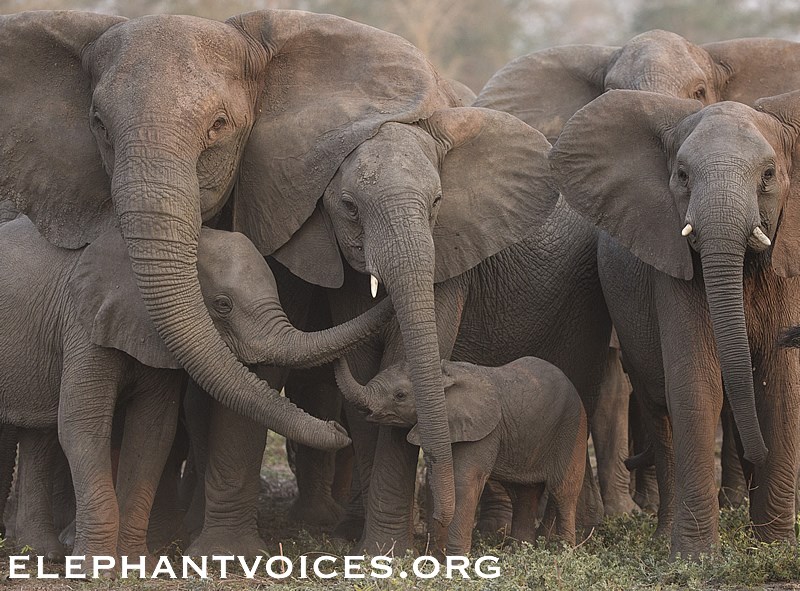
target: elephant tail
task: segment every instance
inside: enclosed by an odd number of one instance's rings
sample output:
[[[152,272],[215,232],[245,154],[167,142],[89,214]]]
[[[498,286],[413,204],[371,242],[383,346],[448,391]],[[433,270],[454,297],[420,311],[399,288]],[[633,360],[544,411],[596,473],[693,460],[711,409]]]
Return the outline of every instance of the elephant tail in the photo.
[[[800,348],[800,326],[794,326],[784,331],[778,338],[778,343],[781,347],[790,348]]]

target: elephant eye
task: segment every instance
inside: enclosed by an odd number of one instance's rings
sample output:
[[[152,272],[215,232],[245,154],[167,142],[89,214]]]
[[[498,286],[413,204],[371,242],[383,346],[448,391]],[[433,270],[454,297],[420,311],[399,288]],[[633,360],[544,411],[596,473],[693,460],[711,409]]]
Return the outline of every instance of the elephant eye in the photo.
[[[226,295],[222,294],[215,297],[213,301],[213,306],[215,311],[219,314],[223,316],[229,315],[233,308],[233,304],[231,298]]]
[[[350,217],[354,218],[358,218],[358,207],[352,199],[348,197],[342,197],[342,204],[346,212]]]
[[[680,167],[677,170],[676,175],[678,182],[682,185],[687,185],[688,181],[688,174],[684,168]]]
[[[228,124],[228,118],[224,115],[218,115],[214,121],[209,129],[208,134],[209,139],[214,140],[217,134],[227,128]]]
[[[404,401],[407,395],[406,392],[403,391],[399,391],[395,393],[395,399],[398,401]]]
[[[693,98],[700,101],[704,101],[706,97],[706,91],[705,87],[701,86],[695,90],[693,94]]]

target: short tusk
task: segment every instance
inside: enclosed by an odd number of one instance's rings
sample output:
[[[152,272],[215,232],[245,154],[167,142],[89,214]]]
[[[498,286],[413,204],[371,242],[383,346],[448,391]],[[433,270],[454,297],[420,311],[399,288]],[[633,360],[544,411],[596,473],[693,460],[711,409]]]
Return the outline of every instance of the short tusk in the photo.
[[[681,232],[681,236],[685,237],[692,233],[693,229],[692,225],[687,223],[686,225]]]
[[[760,242],[767,247],[771,246],[771,242],[769,238],[764,234],[760,227],[756,226],[753,231],[753,236]]]
[[[371,286],[370,284],[371,290],[371,294],[374,299],[377,295],[379,283],[378,279],[373,275],[371,275]]]

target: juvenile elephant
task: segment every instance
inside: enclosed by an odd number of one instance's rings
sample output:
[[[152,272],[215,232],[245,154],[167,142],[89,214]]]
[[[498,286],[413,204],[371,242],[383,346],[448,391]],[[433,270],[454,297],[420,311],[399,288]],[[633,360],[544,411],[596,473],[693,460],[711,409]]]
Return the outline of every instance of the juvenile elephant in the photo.
[[[503,484],[512,498],[513,508],[511,536],[520,541],[535,541],[538,504],[542,493],[546,489],[556,509],[556,536],[571,544],[575,543],[576,506],[583,481],[588,433],[586,415],[579,395],[567,377],[554,365],[534,357],[524,357],[502,366],[493,368],[460,362],[441,361],[450,436],[453,449],[456,490],[456,512],[447,534],[446,550],[449,554],[464,555],[469,554],[476,508],[488,477]],[[417,415],[406,364],[397,364],[383,370],[365,386],[361,386],[350,373],[345,360],[336,363],[336,377],[342,391],[351,402],[366,412],[368,420],[398,427],[413,427],[407,436],[411,443],[418,445]]]
[[[0,422],[30,430],[58,427],[60,442],[68,458],[75,486],[77,509],[76,555],[146,555],[145,537],[151,503],[175,430],[183,372],[154,329],[136,289],[121,236],[110,229],[84,250],[63,250],[48,243],[26,217],[0,225],[0,316]],[[247,364],[264,363],[304,366],[329,361],[378,328],[391,316],[388,301],[349,323],[318,333],[301,333],[290,324],[280,304],[274,279],[262,256],[243,235],[204,229],[199,243],[198,268],[204,299],[215,325],[236,356]],[[50,531],[26,531],[41,524],[41,515],[48,515],[46,491],[34,481],[32,488],[20,481],[20,496],[45,495],[41,505],[26,503],[32,514],[17,514],[17,538],[44,555],[61,550],[51,524]],[[291,429],[304,444],[331,449],[346,446],[350,440],[338,425],[333,443],[325,434],[331,426],[304,413],[274,392],[283,414],[306,426]],[[115,494],[110,462],[110,431],[116,400],[127,400],[126,419]],[[27,454],[43,439],[34,435],[20,438],[20,476],[25,479]],[[253,414],[252,419],[274,429],[272,414]],[[49,470],[47,463],[30,469]]]
[[[687,556],[709,551],[718,544],[718,505],[713,471],[715,433],[724,394],[732,410],[744,452],[746,471],[751,473],[750,512],[756,534],[763,540],[794,540],[794,488],[800,449],[800,372],[797,355],[778,348],[775,340],[781,327],[795,324],[800,317],[799,252],[800,214],[797,143],[800,118],[800,94],[795,92],[756,101],[756,109],[729,101],[704,107],[698,102],[635,91],[611,91],[580,110],[564,128],[550,157],[567,202],[603,230],[598,252],[601,280],[633,383],[644,400],[653,425],[656,463],[660,488],[659,529],[672,532],[672,552]],[[674,480],[676,490],[664,490]]]

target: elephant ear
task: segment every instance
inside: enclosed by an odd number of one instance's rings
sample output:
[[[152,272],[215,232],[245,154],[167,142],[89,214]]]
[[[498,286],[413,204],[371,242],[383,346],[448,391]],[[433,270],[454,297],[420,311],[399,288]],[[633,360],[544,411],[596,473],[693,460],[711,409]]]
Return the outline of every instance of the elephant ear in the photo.
[[[577,211],[598,227],[611,235],[642,261],[676,278],[691,279],[693,275],[692,259],[687,240],[680,235],[684,223],[669,186],[668,151],[667,138],[678,123],[702,107],[701,103],[643,91],[615,90],[606,93],[576,113],[565,127],[549,156],[566,201]]]
[[[782,123],[789,137],[794,138],[791,159],[791,168],[789,190],[782,211],[776,234],[771,256],[773,269],[780,277],[800,277],[800,143],[798,133],[800,126],[800,91],[794,91],[777,96],[760,99],[755,103],[755,108],[776,118]]]
[[[294,274],[308,282],[326,288],[338,289],[344,282],[344,267],[331,221],[320,200],[311,215],[295,233],[294,237],[271,255]]]
[[[233,228],[245,233],[264,254],[270,254],[288,241],[308,218],[344,158],[358,145],[375,134],[382,124],[388,122],[414,122],[427,117],[437,109],[458,104],[449,83],[440,78],[422,53],[401,37],[339,17],[298,11],[263,10],[234,17],[228,21],[265,47],[268,61],[261,100],[261,110],[243,154]],[[296,252],[300,255],[306,245],[300,240]],[[308,246],[307,260],[313,256],[314,244]]]
[[[442,364],[444,389],[451,443],[478,441],[488,436],[498,425],[502,417],[502,411],[499,399],[500,395],[491,384],[479,374],[480,368],[466,363],[451,362],[444,360]],[[410,444],[421,445],[417,425],[406,436]]]
[[[0,199],[11,200],[17,209],[29,216],[43,235],[51,242],[62,247],[77,248],[91,241],[114,222],[109,181],[88,121],[92,94],[90,78],[82,67],[81,52],[109,28],[126,19],[98,14],[68,11],[16,13],[0,17],[0,160]]]
[[[752,106],[759,97],[767,97],[781,94],[800,87],[800,43],[778,39],[762,38],[748,38],[711,43],[702,46],[722,68],[723,76],[728,75],[721,86],[721,95],[724,100],[736,101]]]
[[[69,286],[71,296],[77,310],[78,319],[94,344],[123,351],[149,367],[179,369],[179,365],[159,336],[141,299],[123,238],[118,229],[109,229],[85,248],[71,276]]]
[[[473,106],[490,108],[513,114],[544,134],[550,142],[555,141],[564,125],[575,112],[601,94],[604,90],[604,80],[607,69],[619,47],[583,45],[569,45],[538,51],[513,60],[493,75],[481,91]]]
[[[544,222],[556,204],[558,196],[547,158],[550,145],[541,133],[509,114],[488,109],[465,107],[439,110],[420,124],[442,146],[445,153],[441,166],[442,201],[433,232],[436,258],[435,281],[440,282],[458,275],[523,238]]]

